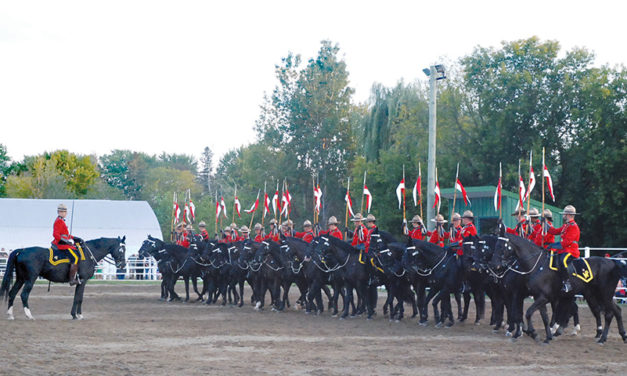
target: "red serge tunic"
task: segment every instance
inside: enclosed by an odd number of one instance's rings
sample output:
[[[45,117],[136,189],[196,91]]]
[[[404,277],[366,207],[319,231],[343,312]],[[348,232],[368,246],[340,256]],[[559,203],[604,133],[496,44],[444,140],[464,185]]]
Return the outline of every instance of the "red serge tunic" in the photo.
[[[295,237],[300,238],[305,241],[305,242],[310,243],[312,242],[314,238],[314,234],[313,231],[307,231],[303,232],[297,232],[295,233]]]
[[[343,235],[341,231],[337,228],[336,228],[332,231],[322,231],[321,230],[320,235],[327,235],[335,237],[341,240],[343,240]]]
[[[418,227],[420,228],[415,228],[410,231],[409,234],[410,238],[420,240],[424,240],[424,234],[423,236],[422,228]]]
[[[364,225],[361,225],[354,230],[354,231],[351,245],[354,247],[358,245],[363,244],[365,245],[367,241],[368,231]]]
[[[548,232],[553,235],[561,235],[561,241],[562,249],[558,250],[558,254],[565,253],[570,253],[574,258],[579,258],[580,254],[578,243],[580,236],[580,230],[578,226],[574,220],[570,220],[561,227],[557,228],[550,227]]]
[[[63,250],[71,249],[75,250],[76,249],[73,245],[61,243],[62,242],[68,242],[73,238],[70,234],[64,219],[60,216],[58,216],[55,221],[53,225],[53,236],[54,240],[52,242],[58,249]]]

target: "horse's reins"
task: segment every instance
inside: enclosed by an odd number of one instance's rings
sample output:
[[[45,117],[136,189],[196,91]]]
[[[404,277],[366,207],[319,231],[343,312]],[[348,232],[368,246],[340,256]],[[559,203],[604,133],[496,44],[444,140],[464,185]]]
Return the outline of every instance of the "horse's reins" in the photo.
[[[540,251],[534,265],[529,271],[525,272],[521,272],[517,270],[512,268],[512,267],[516,262],[516,260],[509,265],[508,264],[508,268],[506,271],[510,270],[518,274],[523,275],[529,274],[534,271],[539,262],[542,257],[544,252]],[[508,243],[510,239],[502,237],[498,237],[499,240],[502,240]],[[522,259],[526,261],[528,259],[533,257],[533,255],[529,255],[531,256]]]
[[[421,269],[416,266],[416,268],[412,271],[414,271],[419,275],[425,277],[430,276],[433,272],[447,257],[447,252],[444,252],[442,259],[436,264],[432,267],[428,269]],[[412,257],[413,256],[417,255],[420,251],[415,251],[412,253]]]

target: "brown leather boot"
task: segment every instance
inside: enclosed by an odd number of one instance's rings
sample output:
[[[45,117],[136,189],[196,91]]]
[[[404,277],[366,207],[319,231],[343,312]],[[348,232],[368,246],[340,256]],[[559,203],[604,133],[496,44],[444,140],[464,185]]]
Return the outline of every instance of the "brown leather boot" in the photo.
[[[70,265],[69,278],[69,282],[70,286],[73,286],[78,284],[79,283],[77,278],[76,278],[78,270],[78,264],[72,264]]]

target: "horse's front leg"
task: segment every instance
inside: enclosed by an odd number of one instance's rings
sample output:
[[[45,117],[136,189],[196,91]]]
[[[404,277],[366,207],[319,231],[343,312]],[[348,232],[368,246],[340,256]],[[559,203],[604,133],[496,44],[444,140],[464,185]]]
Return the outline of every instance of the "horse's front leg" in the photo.
[[[77,319],[81,320],[83,319],[82,310],[82,303],[84,294],[85,286],[87,280],[83,280],[83,282],[75,287],[75,291],[73,307],[71,312],[73,319]]]
[[[537,334],[533,326],[532,320],[532,316],[535,311],[541,307],[546,305],[549,301],[543,296],[536,298],[534,296],[534,302],[527,310],[525,314],[525,318],[527,322],[527,329],[526,334],[530,335],[534,340],[537,338]],[[548,320],[547,325],[548,327]]]

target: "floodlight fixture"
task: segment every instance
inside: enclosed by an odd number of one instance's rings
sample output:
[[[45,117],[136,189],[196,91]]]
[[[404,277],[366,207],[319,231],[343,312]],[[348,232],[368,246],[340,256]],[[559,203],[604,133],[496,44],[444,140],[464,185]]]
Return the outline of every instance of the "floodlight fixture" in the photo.
[[[426,75],[426,76],[430,76],[431,72],[429,68],[424,68],[423,71]]]

